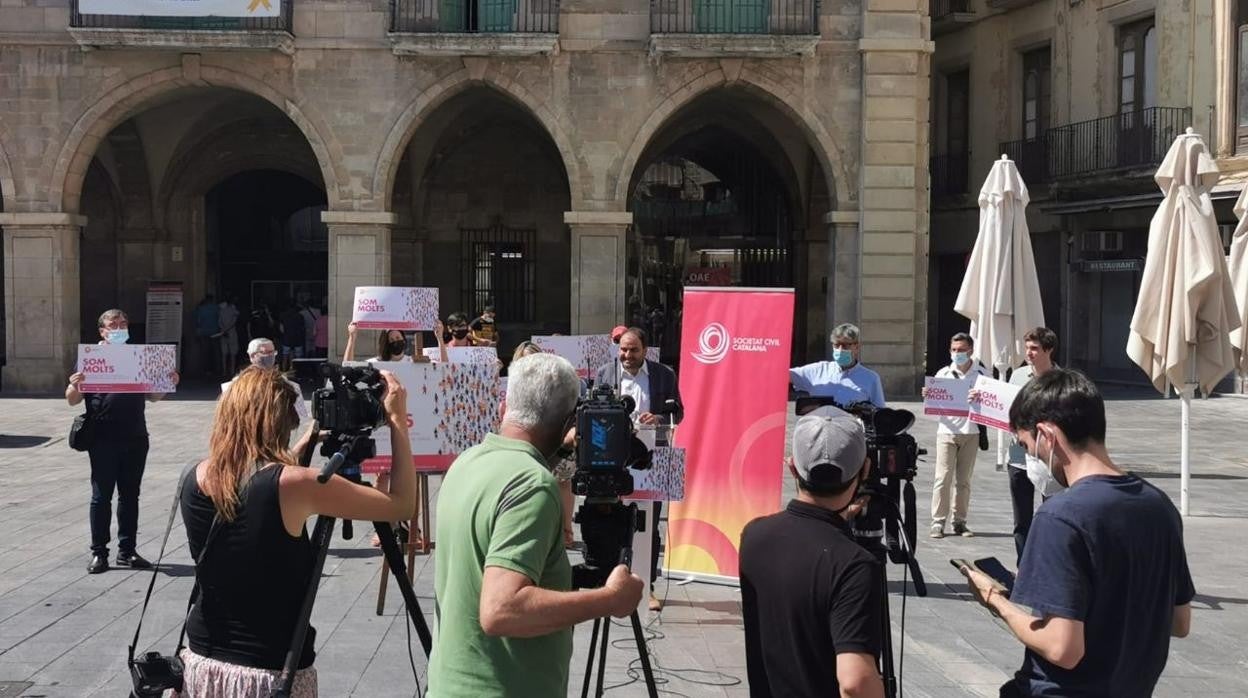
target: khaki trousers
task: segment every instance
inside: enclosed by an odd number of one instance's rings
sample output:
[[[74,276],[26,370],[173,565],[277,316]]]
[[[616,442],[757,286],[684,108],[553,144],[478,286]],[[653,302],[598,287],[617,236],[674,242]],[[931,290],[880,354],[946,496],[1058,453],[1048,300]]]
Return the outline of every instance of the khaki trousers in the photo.
[[[971,480],[978,448],[978,434],[937,434],[935,479],[931,506],[933,526],[944,525],[949,514],[950,490],[954,489],[953,523],[965,523],[971,495]]]

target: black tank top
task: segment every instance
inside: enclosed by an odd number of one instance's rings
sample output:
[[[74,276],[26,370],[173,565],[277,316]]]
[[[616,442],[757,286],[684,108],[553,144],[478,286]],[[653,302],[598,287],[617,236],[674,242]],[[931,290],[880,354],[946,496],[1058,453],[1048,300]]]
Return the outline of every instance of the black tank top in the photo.
[[[242,493],[234,522],[218,521],[218,530],[197,574],[202,589],[188,619],[187,632],[190,650],[202,656],[248,667],[281,670],[291,642],[294,626],[310,580],[313,555],[306,528],[299,537],[291,537],[284,527],[279,501],[279,479],[284,465],[271,465],[256,472]],[[192,556],[197,559],[205,543],[216,511],[213,501],[202,493],[193,473],[187,477],[180,494],[180,507]],[[313,665],[315,629],[310,627],[304,644],[299,669]]]

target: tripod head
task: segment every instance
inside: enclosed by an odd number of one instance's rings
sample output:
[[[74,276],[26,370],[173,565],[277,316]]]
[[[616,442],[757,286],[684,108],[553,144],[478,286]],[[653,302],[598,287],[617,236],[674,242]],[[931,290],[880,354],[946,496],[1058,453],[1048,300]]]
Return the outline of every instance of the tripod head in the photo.
[[[914,537],[913,525],[913,516],[904,521],[897,500],[898,481],[890,481],[869,483],[862,486],[859,493],[871,497],[865,515],[872,511],[876,512],[884,535],[856,536],[856,541],[869,551],[875,554],[882,563],[888,560],[907,566],[913,578],[916,595],[922,597],[927,595],[925,580],[914,556]],[[903,491],[908,510],[913,510],[915,496],[913,482],[906,480]],[[890,541],[889,536],[895,537]]]

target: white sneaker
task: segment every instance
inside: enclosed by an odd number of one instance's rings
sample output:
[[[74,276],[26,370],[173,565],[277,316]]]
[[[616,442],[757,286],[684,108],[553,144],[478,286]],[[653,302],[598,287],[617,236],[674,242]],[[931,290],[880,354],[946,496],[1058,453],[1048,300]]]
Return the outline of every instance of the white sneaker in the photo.
[[[934,524],[931,526],[930,537],[934,539],[940,539],[944,537],[943,524]]]

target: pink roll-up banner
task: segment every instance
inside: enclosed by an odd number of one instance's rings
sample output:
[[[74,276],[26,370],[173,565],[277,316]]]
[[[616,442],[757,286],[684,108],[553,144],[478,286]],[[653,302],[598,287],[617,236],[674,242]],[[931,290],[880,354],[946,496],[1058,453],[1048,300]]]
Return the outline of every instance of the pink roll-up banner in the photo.
[[[735,582],[739,576],[738,556],[741,531],[750,520],[780,510],[794,295],[791,289],[685,288],[679,384],[686,415],[676,433],[676,446],[686,449],[686,475],[684,500],[672,505],[666,569],[672,574],[686,574],[711,581]]]

